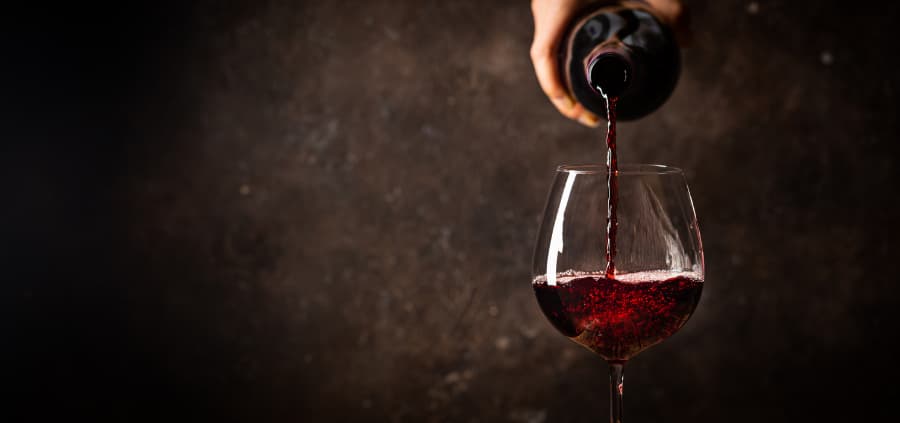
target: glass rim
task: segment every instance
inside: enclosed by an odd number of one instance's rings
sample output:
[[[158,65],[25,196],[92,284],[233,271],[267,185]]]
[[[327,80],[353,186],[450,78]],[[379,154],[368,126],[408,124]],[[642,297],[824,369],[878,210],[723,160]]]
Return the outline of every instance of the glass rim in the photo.
[[[676,174],[683,175],[683,169],[676,167],[657,164],[627,163],[623,164],[619,164],[618,175],[657,175]],[[600,173],[604,174],[608,173],[607,166],[604,164],[564,164],[557,166],[556,172],[580,174],[596,174]]]

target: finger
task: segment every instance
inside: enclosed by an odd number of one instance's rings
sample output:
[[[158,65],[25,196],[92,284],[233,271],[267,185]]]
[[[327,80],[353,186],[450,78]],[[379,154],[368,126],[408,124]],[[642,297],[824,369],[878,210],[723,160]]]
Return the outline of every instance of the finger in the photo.
[[[588,127],[595,128],[599,126],[601,121],[599,117],[590,112],[585,110],[579,118],[578,117],[578,122]]]
[[[573,109],[572,116],[569,117],[585,126],[592,127],[598,127],[601,121],[599,117],[590,111],[585,108],[582,104],[578,103]]]
[[[576,103],[571,97],[563,85],[557,67],[556,50],[564,34],[565,26],[575,9],[575,5],[578,0],[558,0],[554,1],[532,1],[532,11],[534,18],[534,39],[531,46],[531,57],[537,78],[542,90],[560,112],[570,118],[577,119]]]
[[[648,2],[659,18],[673,29],[677,41],[679,45],[686,46],[690,44],[692,36],[690,28],[690,14],[686,5],[681,0],[648,0]]]
[[[647,0],[647,2],[660,18],[671,24],[681,13],[683,6],[680,0]]]
[[[569,118],[590,127],[597,127],[601,120],[595,115],[584,108],[581,104],[574,101],[560,84],[545,84],[546,77],[548,71],[546,67],[542,67],[535,64],[537,74],[545,93],[560,113]],[[551,66],[555,72],[556,66]],[[550,81],[555,82],[555,78]]]
[[[538,81],[542,90],[558,110],[567,117],[574,118],[576,102],[571,98],[566,90],[561,83],[556,61],[554,60],[553,49],[547,46],[546,42],[539,41],[532,46],[531,55],[533,64]]]

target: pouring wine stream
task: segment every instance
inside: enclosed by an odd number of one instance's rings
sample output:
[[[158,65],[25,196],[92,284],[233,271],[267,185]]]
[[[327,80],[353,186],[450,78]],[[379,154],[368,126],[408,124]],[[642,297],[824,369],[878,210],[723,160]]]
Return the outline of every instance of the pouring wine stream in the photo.
[[[607,187],[608,195],[607,206],[606,277],[613,280],[616,273],[615,267],[616,239],[618,221],[617,217],[618,199],[618,168],[616,142],[616,122],[617,118],[616,109],[619,97],[625,90],[630,82],[631,67],[626,57],[614,51],[600,54],[591,60],[585,70],[588,76],[588,81],[592,88],[604,99],[606,104],[607,124],[606,142],[607,156],[606,162],[607,170]]]

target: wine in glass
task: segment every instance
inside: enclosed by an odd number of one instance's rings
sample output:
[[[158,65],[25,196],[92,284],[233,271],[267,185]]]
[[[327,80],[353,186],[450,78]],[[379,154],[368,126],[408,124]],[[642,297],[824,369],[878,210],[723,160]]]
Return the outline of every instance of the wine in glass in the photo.
[[[698,224],[687,183],[681,169],[656,165],[620,165],[616,173],[609,175],[606,165],[564,165],[558,167],[539,233],[533,263],[533,287],[540,307],[555,328],[575,342],[595,352],[607,361],[610,367],[611,422],[621,423],[624,364],[638,353],[670,336],[680,329],[690,317],[700,299],[704,277],[704,260]],[[611,199],[609,187],[617,183],[618,189]]]

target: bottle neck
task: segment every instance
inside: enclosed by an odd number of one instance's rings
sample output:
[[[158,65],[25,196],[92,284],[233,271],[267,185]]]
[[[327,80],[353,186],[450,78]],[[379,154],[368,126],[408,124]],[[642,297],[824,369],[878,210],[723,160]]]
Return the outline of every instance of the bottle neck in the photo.
[[[584,63],[587,80],[591,89],[605,98],[621,96],[632,82],[633,74],[633,64],[626,47],[621,42],[613,41],[598,46],[587,58]]]

